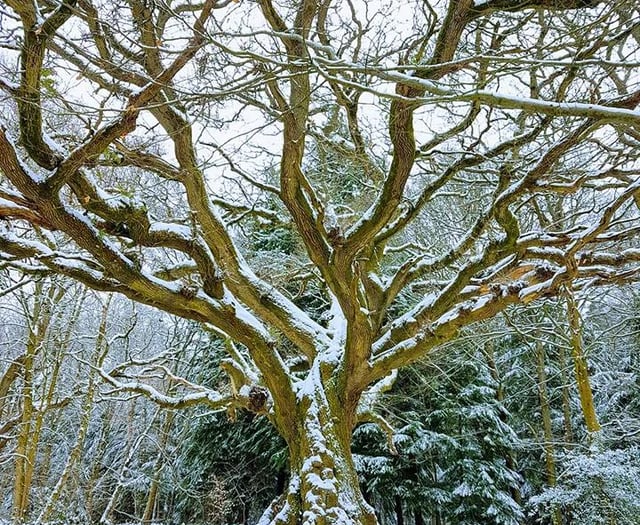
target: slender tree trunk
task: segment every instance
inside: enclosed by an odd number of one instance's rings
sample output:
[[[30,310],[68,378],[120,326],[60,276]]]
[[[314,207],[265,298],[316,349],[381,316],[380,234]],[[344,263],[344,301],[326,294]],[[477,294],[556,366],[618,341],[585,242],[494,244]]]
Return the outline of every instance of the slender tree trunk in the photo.
[[[125,477],[130,465],[134,458],[140,446],[149,435],[149,431],[161,409],[157,409],[148,426],[141,433],[138,429],[137,436],[134,440],[131,432],[126,449],[126,454],[120,469],[117,483],[104,509],[100,518],[99,523],[103,525],[110,525],[113,521],[113,514],[120,497],[121,490],[125,483]],[[135,428],[133,417],[136,412],[132,409],[129,414],[128,429]],[[130,404],[135,405],[135,401]]]
[[[404,525],[404,521],[403,506],[402,498],[397,494],[394,498],[394,503],[396,518],[396,525]]]
[[[544,347],[539,337],[536,337],[536,353],[538,389],[543,426],[544,440],[544,449],[547,484],[551,487],[555,487],[557,483],[556,467],[554,454],[552,422],[551,411],[547,387],[547,379],[545,367],[546,363],[546,359]],[[558,507],[554,506],[552,513],[552,520],[554,525],[558,525],[562,524],[562,516]]]
[[[29,326],[25,356],[22,371],[23,386],[22,391],[22,411],[15,453],[13,504],[12,514],[14,522],[21,523],[25,520],[29,505],[29,499],[40,430],[42,425],[43,409],[39,415],[35,406],[35,397],[33,381],[34,369],[36,356],[42,349],[51,318],[52,312],[52,304],[56,295],[56,289],[52,284],[46,292],[42,282],[37,282],[34,293],[35,297],[33,307],[26,306],[26,317]],[[55,387],[56,373],[50,380]]]
[[[41,445],[41,439],[40,439],[49,407],[55,405],[55,396],[62,363],[63,347],[59,347],[54,358],[54,363],[52,369],[46,373],[49,384],[42,385],[46,388],[44,398],[40,403],[39,409],[34,412],[34,417],[27,449],[27,457],[26,461],[27,465],[27,487],[30,488],[33,482],[38,453]],[[44,465],[41,462],[40,467],[41,477],[46,477],[48,473],[43,470]],[[46,338],[46,333],[42,335]]]
[[[587,363],[583,348],[582,329],[582,322],[575,298],[571,290],[567,288],[566,290],[567,310],[570,329],[571,345],[577,384],[581,406],[587,430],[591,433],[597,432],[601,429],[595,409],[592,390],[589,376]]]
[[[107,347],[106,340],[106,332],[111,295],[104,307],[95,346],[93,359],[94,365],[88,370],[88,382],[83,404],[77,437],[67,459],[65,466],[36,522],[41,523],[49,521],[51,515],[65,487],[74,467],[80,460],[89,426],[93,406],[96,387],[96,367],[101,367],[106,356]],[[74,324],[78,317],[80,309],[78,307],[74,316]],[[79,301],[78,306],[84,302],[84,293]],[[67,338],[65,347],[69,342]]]
[[[176,412],[168,411],[165,414],[165,418],[160,431],[160,437],[158,443],[158,456],[154,465],[153,474],[142,520],[143,523],[150,523],[154,520],[154,516],[162,471],[164,464],[164,457],[169,440],[171,429]]]
[[[98,521],[102,513],[99,507],[100,503],[96,499],[101,479],[103,475],[103,461],[108,445],[108,435],[111,430],[114,413],[113,405],[110,405],[102,415],[101,418],[99,439],[91,458],[92,462],[88,468],[89,472],[88,479],[83,484],[85,513],[89,520],[93,523]]]
[[[32,331],[30,335],[26,358],[23,367],[22,412],[19,432],[16,445],[13,496],[13,521],[20,524],[25,520],[28,508],[29,498],[29,470],[28,457],[29,443],[33,421],[33,368],[34,354],[38,347],[34,344],[35,336]]]
[[[574,442],[571,418],[571,384],[567,372],[567,357],[565,348],[562,343],[558,345],[559,353],[559,364],[561,373],[562,387],[562,402],[563,418],[564,434],[565,448],[570,447]]]

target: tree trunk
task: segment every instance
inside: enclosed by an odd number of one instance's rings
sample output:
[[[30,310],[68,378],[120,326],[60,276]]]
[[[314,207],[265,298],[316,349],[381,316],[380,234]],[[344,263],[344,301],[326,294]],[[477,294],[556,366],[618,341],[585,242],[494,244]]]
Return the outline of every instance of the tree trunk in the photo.
[[[27,461],[30,439],[33,423],[33,387],[32,382],[35,345],[29,345],[27,357],[24,364],[23,373],[23,383],[22,396],[23,402],[20,431],[18,437],[15,452],[15,457],[13,499],[13,519],[15,523],[21,523],[25,520],[28,508],[30,483],[29,479],[31,470],[30,466]]]
[[[81,459],[94,405],[94,396],[96,388],[96,368],[102,367],[108,348],[106,341],[106,335],[109,307],[112,296],[109,296],[103,310],[99,329],[96,341],[93,360],[95,364],[89,369],[88,374],[87,388],[82,405],[78,431],[75,442],[68,456],[65,466],[36,521],[37,524],[48,522],[57,504],[76,465]],[[84,293],[76,306],[72,326],[77,321],[80,310],[79,306],[84,303]],[[65,339],[65,349],[70,341],[70,331]]]
[[[286,491],[272,502],[259,521],[259,525],[377,525],[377,520],[373,510],[365,500],[361,491],[350,448],[352,428],[351,418],[347,417],[342,402],[321,387],[306,388],[298,393],[298,402],[295,414],[290,414],[289,420],[295,431],[288,430],[289,440],[290,477]]]
[[[587,430],[590,434],[601,430],[596,411],[593,396],[589,375],[587,363],[583,348],[582,331],[582,323],[576,302],[572,291],[568,288],[566,289],[567,309],[570,329],[571,345],[577,384],[581,406]]]
[[[46,395],[39,412],[36,406],[36,394],[33,381],[35,362],[37,356],[44,346],[52,316],[52,308],[61,298],[64,292],[51,285],[46,290],[42,281],[35,285],[33,306],[24,303],[23,307],[28,326],[27,342],[24,360],[22,367],[22,414],[15,452],[13,503],[12,514],[15,523],[23,523],[26,517],[30,502],[30,495],[35,466],[36,455],[44,417],[44,406],[52,401],[60,365],[56,363],[53,371],[48,378],[50,382]]]
[[[542,418],[544,437],[544,450],[547,484],[551,487],[555,487],[557,483],[556,469],[554,449],[551,410],[547,387],[547,379],[545,367],[546,361],[545,349],[538,333],[536,336],[536,356],[539,400],[540,404]],[[554,505],[552,511],[552,521],[553,525],[560,525],[562,522],[562,516],[558,507]]]
[[[154,515],[156,507],[162,472],[164,465],[164,459],[169,441],[171,431],[171,427],[173,423],[175,412],[168,411],[165,415],[165,419],[160,432],[160,436],[158,440],[158,455],[153,470],[153,474],[142,520],[142,523],[151,523],[155,517]]]
[[[158,408],[147,427],[141,432],[138,427],[137,439],[133,440],[133,433],[130,431],[125,452],[125,456],[119,471],[117,483],[104,509],[100,518],[99,523],[103,525],[110,525],[113,521],[113,516],[120,497],[121,490],[125,486],[127,472],[139,448],[144,441],[149,436],[149,432],[155,421],[161,409]],[[132,407],[128,419],[128,429],[137,428],[134,423],[135,407],[135,400],[131,403]]]
[[[403,503],[401,497],[397,494],[394,499],[395,507],[396,521],[396,525],[404,525]]]
[[[571,419],[571,384],[567,372],[567,360],[566,351],[564,346],[561,341],[558,345],[559,364],[562,383],[562,406],[563,416],[564,438],[564,448],[567,449],[571,447],[574,441],[572,424]]]
[[[101,477],[105,474],[104,469],[104,459],[108,446],[108,435],[113,430],[114,404],[110,404],[100,417],[99,431],[99,435],[95,451],[90,458],[85,458],[86,462],[90,462],[87,468],[88,472],[88,476],[86,480],[82,482],[82,488],[84,496],[84,508],[85,514],[91,523],[97,523],[102,513],[98,496],[101,483]]]

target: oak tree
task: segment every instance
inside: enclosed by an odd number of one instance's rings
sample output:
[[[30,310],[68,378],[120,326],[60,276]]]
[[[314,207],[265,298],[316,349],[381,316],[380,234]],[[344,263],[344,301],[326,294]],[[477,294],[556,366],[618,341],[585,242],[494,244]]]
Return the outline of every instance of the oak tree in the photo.
[[[175,315],[203,323],[226,339],[228,388],[217,391],[174,377],[180,388],[167,393],[128,374],[125,366],[98,372],[116,390],[142,394],[173,410],[201,403],[218,410],[244,408],[267,417],[288,445],[291,476],[286,491],[265,511],[260,524],[376,524],[376,516],[361,494],[349,444],[355,427],[364,420],[389,427],[375,412],[375,399],[393,383],[396,371],[453,339],[466,326],[492,317],[512,305],[635,279],[640,251],[634,244],[640,200],[637,154],[640,139],[639,6],[632,0],[484,0],[377,2],[350,0],[3,0],[0,4],[2,55],[0,153],[0,252],[1,265],[29,273],[60,273],[99,291],[116,292]],[[282,254],[281,268],[264,268],[247,246],[244,231],[248,222],[287,233],[304,250]],[[310,285],[322,299],[313,303],[301,300]]]

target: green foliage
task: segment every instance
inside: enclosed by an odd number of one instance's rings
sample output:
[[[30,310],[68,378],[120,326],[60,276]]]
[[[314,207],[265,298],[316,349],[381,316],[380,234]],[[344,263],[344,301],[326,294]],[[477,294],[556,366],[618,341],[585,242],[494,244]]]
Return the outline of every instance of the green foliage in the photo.
[[[522,510],[513,497],[521,482],[520,476],[507,464],[519,440],[508,423],[509,415],[496,397],[497,386],[490,375],[487,365],[477,358],[458,352],[454,359],[456,365],[445,374],[434,374],[434,370],[419,366],[401,372],[393,392],[390,408],[401,415],[404,423],[394,439],[400,455],[395,457],[384,451],[382,437],[369,427],[361,427],[355,436],[359,467],[365,487],[386,515],[391,513],[397,496],[402,499],[407,509],[428,516],[435,512],[446,522],[461,524],[520,524],[523,517]]]
[[[251,232],[252,246],[253,250],[260,252],[278,252],[291,255],[295,252],[299,245],[297,237],[291,228],[284,226],[277,226],[270,225],[257,228]]]
[[[40,82],[42,88],[44,92],[47,96],[51,97],[60,96],[56,88],[56,82],[54,72],[51,68],[43,68],[41,72]]]
[[[580,451],[568,453],[562,460],[562,473],[557,487],[548,488],[541,494],[531,499],[530,504],[544,515],[549,516],[554,505],[558,506],[573,525],[640,525],[640,451],[636,446],[626,450]]]
[[[256,518],[279,492],[287,467],[287,451],[284,443],[267,420],[242,411],[236,421],[230,421],[225,414],[217,413],[200,417],[185,439],[183,451],[183,467],[189,474],[189,490],[199,499],[217,489],[218,493],[226,492],[231,500],[226,508],[225,523],[243,523],[247,517]],[[196,501],[184,500],[182,520],[188,516],[191,521],[212,522],[205,505],[198,506]]]

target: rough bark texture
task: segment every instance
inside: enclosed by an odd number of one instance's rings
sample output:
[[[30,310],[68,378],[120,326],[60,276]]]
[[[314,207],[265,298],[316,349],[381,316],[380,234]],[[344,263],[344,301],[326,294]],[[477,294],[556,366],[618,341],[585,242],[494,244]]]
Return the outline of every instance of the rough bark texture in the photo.
[[[617,12],[638,7],[632,2],[602,7],[596,0],[456,1],[415,4],[417,20],[398,50],[383,38],[391,21],[380,13],[365,17],[337,2],[305,0],[282,6],[269,0],[245,2],[207,0],[170,9],[162,2],[42,2],[4,1],[19,26],[2,35],[15,40],[20,70],[13,83],[0,77],[0,88],[11,100],[16,122],[0,127],[0,261],[9,268],[38,275],[53,272],[212,327],[225,343],[228,386],[163,393],[151,384],[126,378],[127,366],[96,370],[115,392],[147,396],[162,407],[177,409],[201,404],[215,410],[244,408],[269,418],[289,445],[292,475],[287,493],[266,512],[262,523],[376,523],[359,490],[350,450],[351,433],[359,420],[386,422],[374,416],[375,399],[391,385],[394,372],[455,339],[466,326],[496,316],[507,308],[560,294],[568,283],[576,288],[628,282],[639,275],[638,217],[628,206],[640,199],[636,157],[617,142],[638,140],[640,88],[623,80],[633,77],[622,59],[636,26]],[[247,264],[244,241],[236,242],[248,219],[296,233],[295,268],[276,278],[258,262]],[[43,85],[45,57],[76,74],[99,101],[89,112],[85,101]],[[575,212],[582,221],[564,229],[544,202],[570,194],[598,204],[597,209]],[[309,310],[290,289],[294,280],[316,286],[323,312]],[[16,483],[16,516],[24,516],[28,469],[22,464]],[[222,133],[247,111],[259,121],[255,130],[239,129],[232,140]],[[349,175],[358,180],[361,203],[333,188]],[[588,415],[585,368],[579,355],[575,362]],[[581,37],[581,18],[590,19],[590,42]],[[122,191],[108,183],[111,176],[131,187]],[[106,521],[117,500],[117,488],[103,516]],[[22,428],[28,430],[32,416],[27,405]],[[318,161],[331,155],[340,170]],[[70,19],[76,24],[69,33],[60,28]],[[521,35],[538,34],[533,47]],[[217,183],[231,177],[232,191]],[[523,93],[524,71],[532,72]],[[28,375],[28,355],[22,365]]]
[[[314,525],[375,525],[377,521],[373,510],[366,502],[361,491],[351,452],[351,436],[353,429],[353,417],[332,391],[327,391],[319,367],[298,393],[298,405],[293,409],[297,412],[290,420],[295,422],[296,427],[288,444],[289,450],[290,480],[284,494],[275,500],[262,517],[259,524]]]

